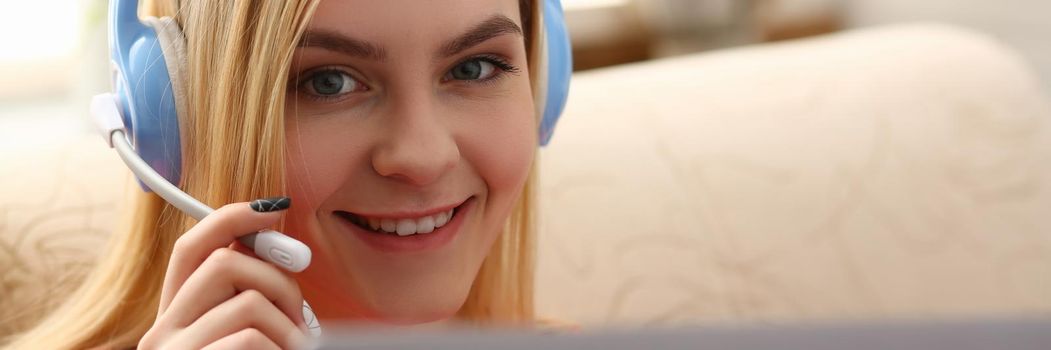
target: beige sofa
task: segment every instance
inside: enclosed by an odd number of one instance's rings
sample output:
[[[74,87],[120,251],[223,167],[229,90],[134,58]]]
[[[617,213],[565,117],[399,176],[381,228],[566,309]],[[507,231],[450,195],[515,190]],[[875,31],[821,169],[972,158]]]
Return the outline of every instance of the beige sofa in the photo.
[[[980,315],[1051,315],[1051,102],[1032,71],[1016,54],[987,36],[933,23],[878,28],[795,42],[745,48],[581,73],[575,77],[569,107],[550,147],[542,151],[542,199],[538,302],[539,312],[593,326],[616,324],[671,324],[709,322],[783,322],[803,320]],[[97,256],[114,221],[126,170],[99,138],[87,134],[64,142],[0,151],[0,329],[2,335],[37,317],[34,299],[49,304],[61,300]]]

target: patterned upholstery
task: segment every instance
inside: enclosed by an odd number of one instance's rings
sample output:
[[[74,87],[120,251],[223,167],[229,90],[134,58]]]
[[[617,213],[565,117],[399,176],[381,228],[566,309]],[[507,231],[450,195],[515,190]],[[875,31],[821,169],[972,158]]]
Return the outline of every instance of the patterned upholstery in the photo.
[[[915,24],[867,30],[795,42],[724,51],[580,74],[574,82],[566,114],[543,158],[539,299],[541,314],[556,315],[588,325],[615,323],[671,324],[722,321],[774,321],[884,317],[939,317],[1004,314],[1051,314],[1051,105],[1031,70],[1014,53],[984,35],[935,24]]]
[[[926,24],[885,27],[795,42],[731,50],[582,73],[575,78],[567,111],[541,161],[541,235],[538,292],[539,313],[591,326],[621,323],[662,324],[850,318],[1051,313],[1051,114],[1051,104],[1029,67],[1010,51],[988,37],[951,27]],[[114,222],[122,186],[129,176],[114,153],[92,134],[57,144],[0,152],[0,308],[0,336],[17,329],[70,291],[97,257]]]

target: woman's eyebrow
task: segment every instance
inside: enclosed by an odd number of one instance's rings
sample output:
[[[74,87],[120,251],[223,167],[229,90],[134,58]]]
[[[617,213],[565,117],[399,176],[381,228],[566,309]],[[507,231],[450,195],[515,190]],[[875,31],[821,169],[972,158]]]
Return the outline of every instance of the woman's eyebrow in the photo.
[[[317,47],[331,51],[337,52],[352,56],[378,61],[385,60],[387,55],[385,50],[381,47],[370,42],[352,38],[335,31],[320,29],[306,31],[303,35],[297,46],[301,48],[308,47]]]
[[[495,37],[506,34],[512,34],[523,35],[522,30],[514,21],[503,15],[497,14],[482,22],[458,37],[444,43],[438,51],[438,57],[443,58],[451,56],[475,46]]]
[[[370,42],[349,37],[336,31],[324,29],[312,29],[305,32],[297,44],[298,48],[316,47],[357,57],[378,61],[386,60],[387,51],[382,47]],[[523,35],[521,27],[504,15],[496,14],[455,38],[447,41],[442,44],[437,52],[437,57],[442,58],[452,56],[495,37],[506,34]]]

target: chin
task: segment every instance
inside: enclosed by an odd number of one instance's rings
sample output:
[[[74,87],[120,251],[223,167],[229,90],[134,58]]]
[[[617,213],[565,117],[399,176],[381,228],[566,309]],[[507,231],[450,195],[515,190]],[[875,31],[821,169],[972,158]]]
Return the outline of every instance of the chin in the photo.
[[[415,325],[447,320],[454,318],[466,299],[466,294],[461,297],[454,300],[412,300],[388,301],[379,308],[375,309],[376,320],[379,322],[392,325],[403,326]]]

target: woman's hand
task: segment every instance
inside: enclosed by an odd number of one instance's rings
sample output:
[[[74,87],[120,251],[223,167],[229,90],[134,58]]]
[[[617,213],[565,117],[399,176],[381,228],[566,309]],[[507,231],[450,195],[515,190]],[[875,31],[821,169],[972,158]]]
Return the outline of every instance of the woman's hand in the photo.
[[[209,215],[177,240],[167,269],[156,320],[139,344],[139,349],[197,349],[201,348],[230,349],[236,348],[267,349],[294,349],[302,346],[306,339],[306,328],[302,313],[303,300],[299,288],[292,277],[283,273],[275,266],[257,258],[245,247],[236,242],[237,237],[263,230],[279,221],[280,211],[258,212],[245,202],[226,205]],[[259,210],[279,210],[284,208],[271,206]]]

